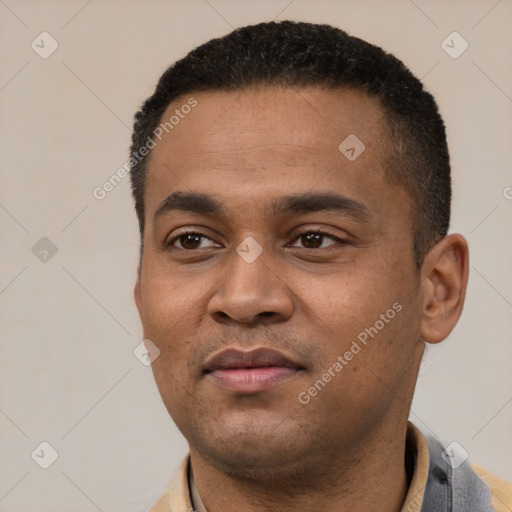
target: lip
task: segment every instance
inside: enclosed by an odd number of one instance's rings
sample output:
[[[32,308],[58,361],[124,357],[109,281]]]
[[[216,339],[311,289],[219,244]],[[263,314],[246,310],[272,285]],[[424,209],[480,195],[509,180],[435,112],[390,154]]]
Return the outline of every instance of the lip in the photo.
[[[260,348],[247,351],[232,348],[226,349],[207,360],[204,372],[207,378],[214,380],[220,386],[228,390],[240,393],[249,394],[260,392],[293,377],[304,368],[280,352],[270,348]]]

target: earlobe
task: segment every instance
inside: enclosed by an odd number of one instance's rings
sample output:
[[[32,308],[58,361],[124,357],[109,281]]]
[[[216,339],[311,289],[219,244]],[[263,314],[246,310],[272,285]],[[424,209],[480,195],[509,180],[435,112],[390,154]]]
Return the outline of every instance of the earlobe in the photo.
[[[449,334],[457,323],[463,309],[468,277],[469,259],[467,242],[463,236],[458,234],[453,234],[444,238],[433,247],[426,255],[421,270],[422,283],[423,313],[422,317],[421,334],[423,340],[429,343],[437,343],[443,341]]]

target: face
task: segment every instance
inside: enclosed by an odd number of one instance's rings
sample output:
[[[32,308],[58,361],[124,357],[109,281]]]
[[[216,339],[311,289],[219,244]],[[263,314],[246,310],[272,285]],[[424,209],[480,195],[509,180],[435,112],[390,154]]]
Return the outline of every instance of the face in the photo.
[[[198,103],[155,147],[150,157],[145,199],[144,253],[134,294],[145,334],[161,351],[151,366],[165,406],[188,441],[193,455],[228,471],[251,472],[290,467],[297,461],[314,461],[334,448],[347,451],[385,422],[405,421],[423,345],[420,339],[421,310],[418,274],[413,263],[411,208],[406,192],[388,183],[380,161],[390,145],[383,134],[382,115],[376,100],[356,91],[304,88],[299,90],[267,87],[236,92],[203,92],[191,95]],[[171,104],[162,119],[167,119],[190,98],[184,96]],[[345,145],[337,147],[352,133]]]

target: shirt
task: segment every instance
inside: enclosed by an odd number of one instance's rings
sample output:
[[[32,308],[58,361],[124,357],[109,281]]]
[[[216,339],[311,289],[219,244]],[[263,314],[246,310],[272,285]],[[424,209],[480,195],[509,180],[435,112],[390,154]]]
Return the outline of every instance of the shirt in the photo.
[[[425,493],[428,478],[431,471],[431,456],[429,452],[429,445],[426,438],[416,426],[409,422],[408,424],[407,437],[412,446],[412,452],[414,456],[414,470],[407,494],[401,512],[420,512],[428,507],[428,503],[424,503]],[[177,475],[168,492],[159,499],[150,512],[208,512],[201,499],[190,470],[190,458],[188,454],[182,463]],[[512,484],[496,476],[477,465],[471,464],[472,469],[489,489],[492,494],[492,506],[496,512],[512,512]],[[435,512],[444,512],[439,509]]]

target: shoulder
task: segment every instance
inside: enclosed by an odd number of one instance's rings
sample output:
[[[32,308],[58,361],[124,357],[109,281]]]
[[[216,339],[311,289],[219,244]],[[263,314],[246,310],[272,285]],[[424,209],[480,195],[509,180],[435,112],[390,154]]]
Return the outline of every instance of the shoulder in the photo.
[[[512,509],[512,483],[509,482],[497,476],[476,464],[472,463],[471,466],[475,472],[486,484],[492,492],[492,504],[497,512],[510,512]]]
[[[168,495],[167,493],[160,498],[150,510],[149,512],[168,512],[169,510]]]
[[[170,487],[167,493],[162,496],[148,512],[189,512],[193,510],[190,497],[188,477],[189,467],[189,455],[187,455],[180,465],[177,474]]]

